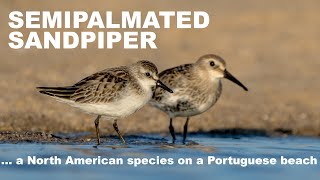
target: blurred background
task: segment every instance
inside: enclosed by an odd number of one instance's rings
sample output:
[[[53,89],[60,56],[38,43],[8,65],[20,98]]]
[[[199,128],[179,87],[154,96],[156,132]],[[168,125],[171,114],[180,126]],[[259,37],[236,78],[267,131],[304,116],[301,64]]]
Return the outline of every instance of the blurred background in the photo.
[[[0,23],[2,29],[0,35],[0,131],[25,131],[70,132],[94,131],[94,117],[38,93],[35,87],[40,86],[60,86],[71,85],[83,78],[97,71],[111,67],[125,65],[144,59],[152,60],[161,71],[167,68],[182,64],[195,62],[202,55],[212,53],[219,55],[227,61],[228,70],[250,89],[247,93],[236,85],[227,80],[223,80],[223,93],[217,104],[208,111],[191,119],[188,130],[192,132],[237,128],[287,132],[297,135],[320,136],[320,85],[318,76],[320,65],[319,53],[320,49],[320,1],[316,0],[276,0],[264,1],[246,0],[238,1],[230,0],[216,1],[212,0],[190,1],[150,1],[146,0],[122,1],[70,1],[0,0]],[[165,10],[199,10],[208,12],[210,16],[210,25],[205,29],[151,29],[157,33],[157,50],[126,50],[121,46],[116,46],[111,50],[99,50],[93,47],[86,50],[77,49],[69,50],[48,50],[24,49],[16,50],[10,49],[8,45],[8,35],[12,30],[8,25],[8,14],[14,10],[24,11],[29,10],[71,11],[75,10],[94,11],[113,11],[115,20],[118,21],[120,12],[124,10],[129,11],[139,10],[143,12]],[[163,112],[146,105],[144,108],[127,118],[119,121],[118,125],[124,134],[153,133],[168,133],[168,118]],[[102,133],[115,134],[110,121],[102,121],[101,126]],[[178,118],[173,122],[177,132],[181,132],[185,120]],[[21,29],[26,36],[30,30]]]

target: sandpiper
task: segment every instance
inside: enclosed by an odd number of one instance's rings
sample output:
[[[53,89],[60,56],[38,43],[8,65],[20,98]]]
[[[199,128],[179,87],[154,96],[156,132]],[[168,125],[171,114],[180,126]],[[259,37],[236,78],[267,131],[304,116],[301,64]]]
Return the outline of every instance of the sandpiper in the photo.
[[[117,124],[118,119],[126,117],[135,112],[145,105],[152,97],[154,89],[158,86],[171,93],[173,91],[170,89],[159,80],[157,67],[152,63],[148,61],[140,61],[128,66],[124,66],[107,69],[101,71],[93,74],[83,79],[77,83],[71,86],[61,87],[37,87],[39,92],[50,96],[61,102],[65,103],[91,114],[98,115],[94,122],[95,124],[97,140],[97,144],[100,145],[99,123],[99,119],[103,116],[109,120],[113,120],[113,126],[119,137],[124,144],[126,143],[119,130]]]
[[[187,118],[184,126],[183,143],[185,143],[188,127],[189,117],[200,114],[206,111],[216,103],[222,92],[222,86],[221,79],[224,78],[228,79],[242,87],[245,91],[249,91],[245,86],[230,73],[226,69],[226,62],[220,57],[213,54],[209,54],[201,57],[193,64],[186,64],[165,70],[159,74],[160,80],[169,86],[174,92],[172,95],[160,89],[156,89],[154,93],[153,98],[149,103],[153,106],[167,113],[170,119],[169,130],[173,140],[171,141],[174,143],[176,139],[175,137],[174,128],[172,125],[172,120],[176,117],[185,117]]]

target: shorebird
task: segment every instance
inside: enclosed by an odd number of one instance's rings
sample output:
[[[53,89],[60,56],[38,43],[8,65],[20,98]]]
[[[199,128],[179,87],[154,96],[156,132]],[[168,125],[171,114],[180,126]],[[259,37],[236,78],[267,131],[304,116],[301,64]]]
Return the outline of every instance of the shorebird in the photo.
[[[224,78],[228,79],[240,86],[246,91],[249,91],[245,86],[230,73],[227,70],[225,61],[219,56],[212,54],[201,56],[194,64],[185,64],[165,70],[158,75],[161,81],[169,86],[174,92],[172,95],[160,89],[156,89],[154,93],[153,98],[149,103],[153,106],[165,112],[169,117],[170,121],[169,130],[172,137],[172,142],[174,143],[176,139],[172,122],[175,117],[187,117],[184,127],[183,138],[184,145],[186,139],[189,120],[190,117],[200,114],[206,111],[214,105],[220,97],[222,90],[222,86],[221,79]]]
[[[139,62],[126,66],[117,67],[103,70],[93,74],[83,79],[77,83],[71,86],[59,87],[37,87],[39,92],[50,96],[61,102],[65,103],[91,114],[98,115],[94,121],[96,130],[97,142],[98,146],[100,144],[99,121],[102,116],[109,120],[113,120],[113,126],[123,144],[126,143],[120,132],[116,120],[124,118],[135,112],[144,106],[152,97],[153,93],[157,86],[158,86],[171,93],[173,91],[159,80],[157,67],[152,63],[148,61],[139,61]]]

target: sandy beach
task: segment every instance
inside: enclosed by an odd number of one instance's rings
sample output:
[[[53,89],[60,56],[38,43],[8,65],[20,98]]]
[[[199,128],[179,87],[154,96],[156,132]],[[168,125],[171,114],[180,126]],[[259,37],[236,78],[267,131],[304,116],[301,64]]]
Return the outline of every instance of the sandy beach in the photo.
[[[13,1],[1,0],[0,13],[2,32],[0,36],[0,51],[1,55],[0,66],[0,131],[26,132],[26,131],[51,133],[66,132],[70,133],[83,132],[94,132],[94,117],[38,93],[35,87],[40,86],[60,86],[71,85],[89,75],[102,69],[129,64],[145,58],[152,61],[158,66],[160,71],[177,65],[194,62],[202,55],[212,53],[220,55],[227,61],[228,70],[249,88],[249,92],[245,92],[240,88],[227,80],[223,80],[223,93],[217,104],[208,111],[198,116],[192,117],[189,126],[189,132],[209,132],[214,130],[235,128],[285,132],[295,135],[320,137],[320,107],[319,98],[320,84],[318,79],[320,63],[318,55],[320,50],[319,15],[320,2],[316,0],[299,1],[295,0],[272,1],[258,2],[251,0],[246,0],[239,2],[229,0],[225,1],[212,1],[208,0],[197,3],[193,1],[162,1],[157,3],[149,1],[133,1],[122,3],[115,1],[101,1],[65,3],[61,1]],[[103,11],[110,10],[116,13],[122,10],[132,10],[139,9],[143,11],[154,10],[203,10],[209,13],[211,19],[209,27],[205,29],[190,30],[156,29],[158,50],[125,50],[120,46],[116,46],[111,50],[99,50],[93,47],[86,50],[77,49],[71,50],[38,50],[34,49],[26,50],[22,49],[16,50],[10,49],[8,45],[8,34],[13,30],[8,27],[8,13],[14,9],[25,10],[68,10]],[[157,133],[168,134],[168,117],[162,112],[147,105],[136,113],[125,119],[119,120],[118,124],[125,136],[143,133]],[[102,134],[115,135],[110,121],[102,121],[101,126]],[[179,118],[174,121],[177,133],[182,131],[184,120]],[[31,30],[21,29],[26,33]]]

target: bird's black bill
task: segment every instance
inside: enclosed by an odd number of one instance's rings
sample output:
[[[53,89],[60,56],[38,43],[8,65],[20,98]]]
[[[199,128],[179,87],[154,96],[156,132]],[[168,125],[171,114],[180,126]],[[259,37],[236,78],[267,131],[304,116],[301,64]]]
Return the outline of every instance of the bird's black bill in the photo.
[[[224,72],[224,77],[229,80],[240,86],[246,91],[248,91],[247,87],[246,87],[238,80],[230,73],[226,70]]]
[[[157,86],[162,88],[167,91],[171,93],[173,93],[173,91],[159,80],[157,80]]]

